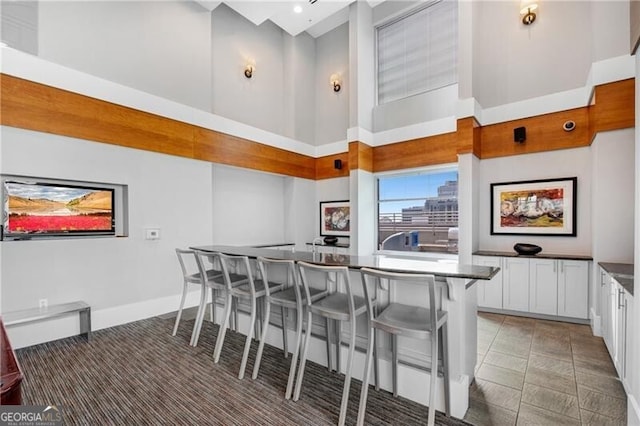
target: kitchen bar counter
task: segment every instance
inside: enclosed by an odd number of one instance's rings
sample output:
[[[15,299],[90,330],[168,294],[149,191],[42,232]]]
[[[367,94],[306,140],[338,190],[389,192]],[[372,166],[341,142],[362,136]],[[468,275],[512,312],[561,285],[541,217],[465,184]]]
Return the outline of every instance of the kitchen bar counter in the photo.
[[[634,294],[634,264],[619,263],[607,262],[599,262],[598,265],[606,272],[610,275],[628,292],[633,296]]]
[[[535,255],[521,255],[514,251],[505,251],[507,252],[497,251],[480,250],[473,253],[473,255],[486,256],[513,257],[536,258],[560,259],[563,260],[576,260],[591,261],[593,260],[592,256],[584,255],[560,254],[547,253],[543,251]]]
[[[190,247],[196,250],[246,256],[253,258],[260,256],[275,259],[291,260],[331,266],[348,266],[354,275],[363,267],[376,268],[393,272],[426,273],[433,274],[439,284],[447,287],[449,296],[442,299],[442,306],[448,313],[448,320],[451,403],[451,415],[463,419],[469,404],[469,387],[474,377],[477,358],[477,289],[473,284],[478,280],[489,280],[500,270],[494,267],[467,265],[462,265],[450,260],[407,255],[393,255],[383,254],[364,256],[331,253],[295,252],[262,248],[214,245],[210,246]],[[429,380],[429,372],[415,365],[424,365],[424,359],[416,363],[400,363],[400,395],[426,405],[428,393],[425,389]],[[407,300],[418,300],[426,296],[425,290],[417,287],[412,290],[407,289],[407,293],[385,296]],[[403,343],[399,348],[400,356],[410,361],[412,356],[425,356],[423,350],[417,351]],[[356,338],[361,347],[366,345],[366,322],[363,317]],[[314,361],[326,365],[326,354],[322,351],[312,351],[309,358]],[[351,281],[355,294],[362,294],[360,278],[353,275]],[[364,365],[364,353],[356,350],[354,365]],[[390,371],[389,359],[382,356],[380,371]],[[443,396],[444,378],[438,377],[438,394]],[[436,409],[444,412],[444,399],[438,398]],[[383,388],[390,390],[390,378],[381,380]],[[362,379],[362,371],[354,367],[354,378]],[[273,345],[281,345],[281,339],[266,342]],[[324,345],[317,342],[316,347],[323,349]]]
[[[305,252],[299,251],[295,252],[248,247],[214,245],[210,246],[191,247],[192,249],[210,252],[219,252],[231,255],[242,255],[254,258],[261,256],[274,259],[301,261],[328,266],[346,266],[352,269],[359,269],[363,267],[380,269],[392,272],[409,273],[426,273],[445,278],[476,279],[489,280],[498,272],[499,268],[471,265],[462,265],[444,260],[440,261],[436,259],[416,256],[383,255],[358,256],[342,254]]]

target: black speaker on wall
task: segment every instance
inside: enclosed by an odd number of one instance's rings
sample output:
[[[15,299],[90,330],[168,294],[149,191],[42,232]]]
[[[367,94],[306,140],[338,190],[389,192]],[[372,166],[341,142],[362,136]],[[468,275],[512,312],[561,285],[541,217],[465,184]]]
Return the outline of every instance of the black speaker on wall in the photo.
[[[342,169],[342,161],[341,159],[337,159],[335,160],[334,161],[334,168],[339,170]]]
[[[519,128],[514,128],[514,142],[517,143],[521,143],[525,142],[526,138],[526,128],[524,127],[517,127]]]

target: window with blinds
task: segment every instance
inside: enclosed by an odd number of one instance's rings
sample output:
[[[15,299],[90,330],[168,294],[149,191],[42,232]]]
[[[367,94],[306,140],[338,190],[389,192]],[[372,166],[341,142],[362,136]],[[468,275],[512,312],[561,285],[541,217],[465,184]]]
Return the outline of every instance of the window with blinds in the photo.
[[[400,18],[377,28],[377,70],[378,104],[382,104],[457,83],[457,50],[458,8],[456,0],[439,0],[430,3]]]

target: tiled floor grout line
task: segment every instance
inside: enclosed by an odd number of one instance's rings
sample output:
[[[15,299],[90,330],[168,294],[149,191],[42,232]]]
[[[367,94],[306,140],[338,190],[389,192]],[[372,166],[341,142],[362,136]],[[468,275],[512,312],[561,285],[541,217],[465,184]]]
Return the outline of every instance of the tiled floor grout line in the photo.
[[[595,416],[615,422],[621,421],[621,417],[611,417],[607,411],[592,410],[597,407],[590,403],[583,409],[580,397],[578,375],[576,363],[576,348],[583,346],[586,362],[599,361],[601,356],[596,340],[588,340],[594,336],[585,330],[561,323],[547,322],[534,319],[530,321],[519,319],[507,320],[512,317],[497,314],[486,317],[487,327],[477,334],[491,339],[479,358],[477,371],[487,366],[480,381],[490,383],[501,388],[509,388],[519,392],[520,398],[515,412],[499,403],[497,405],[481,398],[479,394],[473,399],[490,411],[483,415],[476,411],[481,423],[492,418],[490,412],[498,411],[514,413],[515,417],[507,418],[516,425],[522,414],[524,391],[526,384],[568,396],[567,400],[573,407],[570,412],[557,411],[537,398],[527,402],[527,406],[534,407],[537,412],[531,412],[532,408],[528,409],[527,417],[520,419],[524,421],[530,420],[531,416],[542,415],[561,416],[568,417],[583,425],[594,421]],[[564,370],[572,376],[565,373],[557,372],[567,380],[573,379],[572,387],[553,386],[532,377],[527,381],[530,371],[532,354],[566,363],[571,362],[570,370]],[[616,378],[605,373],[601,374],[584,365],[580,374],[585,374],[585,389],[590,393],[584,397],[597,394],[622,400],[618,395],[605,392],[605,388],[599,387],[586,378],[590,376],[601,376],[611,380]],[[493,363],[486,361],[490,353],[526,360],[524,372],[516,364],[500,365],[496,358],[491,358]],[[513,376],[505,381],[499,376],[493,376],[492,369],[499,372],[523,373],[521,385],[512,380]],[[496,350],[494,346],[501,334],[505,341],[515,338],[519,347],[514,352],[506,348],[503,341]],[[556,347],[552,341],[560,338],[568,344],[568,348],[562,344]],[[520,355],[527,346],[526,358]],[[494,393],[491,402],[496,402]],[[571,388],[575,391],[575,395],[570,393]],[[548,374],[553,370],[546,370]],[[593,343],[593,352],[590,347]],[[551,346],[547,346],[550,340]]]

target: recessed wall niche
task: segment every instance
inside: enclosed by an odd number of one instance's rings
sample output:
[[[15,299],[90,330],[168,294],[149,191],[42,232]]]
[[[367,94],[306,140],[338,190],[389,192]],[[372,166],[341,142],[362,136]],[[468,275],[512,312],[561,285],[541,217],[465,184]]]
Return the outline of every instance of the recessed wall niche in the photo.
[[[70,180],[42,177],[11,175],[0,175],[0,189],[2,204],[0,223],[2,227],[1,239],[5,241],[16,241],[64,238],[118,237],[128,236],[128,186],[123,184]]]

